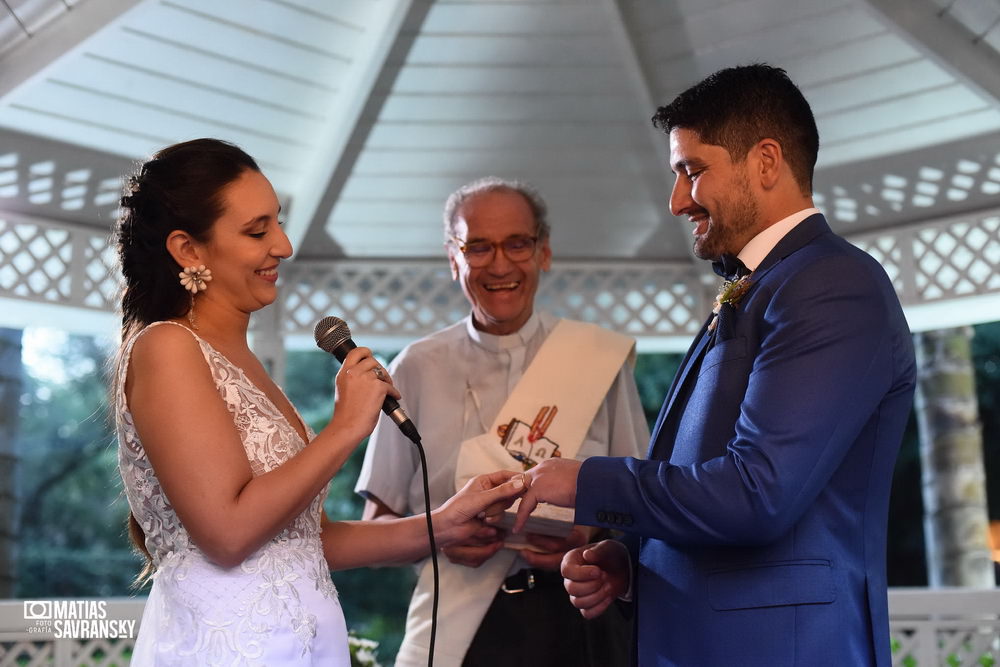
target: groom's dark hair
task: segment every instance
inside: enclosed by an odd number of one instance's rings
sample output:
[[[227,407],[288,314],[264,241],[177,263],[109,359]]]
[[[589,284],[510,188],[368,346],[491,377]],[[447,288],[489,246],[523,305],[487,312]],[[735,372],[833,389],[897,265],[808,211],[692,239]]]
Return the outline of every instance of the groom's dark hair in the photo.
[[[807,101],[783,69],[759,63],[720,70],[680,94],[669,104],[658,108],[652,119],[654,125],[669,134],[672,129],[680,128],[694,131],[702,142],[723,147],[734,161],[742,161],[754,145],[762,139],[771,138],[778,142],[795,178],[804,194],[811,194],[814,168],[819,148],[819,138],[814,117]]]

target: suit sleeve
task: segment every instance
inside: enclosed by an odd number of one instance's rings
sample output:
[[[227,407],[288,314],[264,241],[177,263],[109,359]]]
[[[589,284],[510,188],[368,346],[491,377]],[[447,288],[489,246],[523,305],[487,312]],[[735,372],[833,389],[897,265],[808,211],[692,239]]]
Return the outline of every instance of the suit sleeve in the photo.
[[[893,383],[894,332],[884,291],[877,286],[886,281],[865,263],[844,255],[824,258],[760,297],[769,297],[761,315],[759,342],[732,440],[715,449],[726,454],[684,467],[661,461],[595,457],[582,464],[577,487],[577,523],[605,526],[608,512],[629,519],[612,527],[681,545],[736,545],[767,544],[787,532],[822,491]]]

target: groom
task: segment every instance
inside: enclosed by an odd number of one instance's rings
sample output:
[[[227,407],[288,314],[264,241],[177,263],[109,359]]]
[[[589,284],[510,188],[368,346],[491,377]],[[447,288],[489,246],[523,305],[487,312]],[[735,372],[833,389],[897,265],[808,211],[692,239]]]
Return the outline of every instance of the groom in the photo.
[[[538,501],[576,507],[576,523],[625,531],[624,542],[606,541],[568,552],[561,567],[571,599],[585,617],[596,617],[617,599],[633,599],[637,606],[638,663],[643,666],[890,666],[885,560],[887,511],[893,465],[912,401],[915,367],[910,335],[893,287],[879,263],[835,234],[811,201],[812,179],[819,139],[810,106],[783,70],[761,64],[720,70],[657,110],[653,123],[669,134],[674,185],[670,200],[671,212],[691,221],[695,253],[727,276],[714,313],[692,345],[665,400],[651,440],[649,459],[595,457],[583,462],[552,459],[535,468],[518,517],[521,522]]]

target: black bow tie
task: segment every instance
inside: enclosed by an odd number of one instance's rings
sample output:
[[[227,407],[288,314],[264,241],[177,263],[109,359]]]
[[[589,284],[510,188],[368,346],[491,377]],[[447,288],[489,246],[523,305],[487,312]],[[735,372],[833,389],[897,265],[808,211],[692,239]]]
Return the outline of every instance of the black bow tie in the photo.
[[[715,273],[729,281],[738,279],[750,274],[751,272],[737,256],[729,254],[723,254],[718,261],[713,262],[712,266]]]

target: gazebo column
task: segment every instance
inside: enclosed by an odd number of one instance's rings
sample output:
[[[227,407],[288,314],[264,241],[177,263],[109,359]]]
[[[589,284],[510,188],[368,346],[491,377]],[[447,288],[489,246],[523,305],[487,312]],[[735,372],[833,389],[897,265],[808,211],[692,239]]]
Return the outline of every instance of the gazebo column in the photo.
[[[253,316],[251,331],[252,335],[251,344],[254,354],[258,357],[273,380],[280,386],[284,387],[286,355],[282,323],[284,316],[284,311],[282,307],[282,300],[279,296],[275,303],[256,312]]]
[[[928,578],[931,587],[952,586],[991,588],[995,585],[993,565],[987,539],[988,521],[982,439],[971,354],[972,327],[961,327],[915,334],[918,370],[916,406],[920,439]]]
[[[13,598],[17,576],[17,517],[18,497],[16,485],[16,471],[19,464],[15,445],[19,420],[20,395],[22,390],[22,367],[21,348],[22,331],[18,329],[0,328],[0,598]]]

